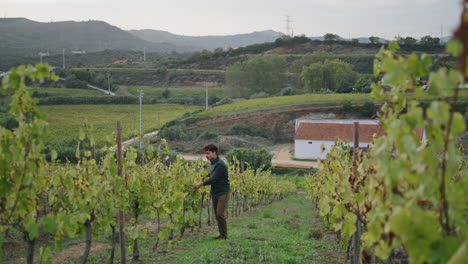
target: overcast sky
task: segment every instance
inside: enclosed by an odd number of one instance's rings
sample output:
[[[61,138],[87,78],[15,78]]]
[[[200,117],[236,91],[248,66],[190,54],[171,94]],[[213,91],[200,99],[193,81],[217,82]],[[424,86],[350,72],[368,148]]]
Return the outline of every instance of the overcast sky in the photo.
[[[308,36],[321,36],[327,33],[334,33],[346,38],[351,37],[367,37],[372,35],[392,39],[395,35],[419,37],[426,35],[440,37],[442,30],[445,37],[450,34],[460,20],[461,0],[282,0],[233,0],[229,1],[221,0],[0,0],[0,17],[25,17],[29,19],[42,22],[72,20],[76,21],[101,20],[126,30],[133,29],[156,29],[184,35],[229,35],[270,29],[282,32],[286,32],[286,14],[291,17],[291,26],[295,35],[304,34]]]

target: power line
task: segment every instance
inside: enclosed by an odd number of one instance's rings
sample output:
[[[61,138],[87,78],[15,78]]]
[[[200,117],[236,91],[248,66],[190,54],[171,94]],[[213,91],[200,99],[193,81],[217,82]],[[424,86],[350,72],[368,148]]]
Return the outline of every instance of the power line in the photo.
[[[140,143],[140,147],[142,150],[143,146],[143,120],[142,103],[142,99],[144,94],[142,89],[140,89],[138,90],[139,96],[138,94],[139,99],[139,103],[140,119],[140,138],[141,136]]]

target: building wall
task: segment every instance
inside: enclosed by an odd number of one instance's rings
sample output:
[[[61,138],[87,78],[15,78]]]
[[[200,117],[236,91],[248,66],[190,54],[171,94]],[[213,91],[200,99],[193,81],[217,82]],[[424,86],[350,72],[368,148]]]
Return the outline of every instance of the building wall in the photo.
[[[327,154],[330,150],[334,143],[334,141],[328,141],[306,140],[295,140],[295,148],[294,157],[300,159],[314,159],[321,160],[325,159]],[[359,145],[360,148],[365,148],[372,144],[368,142],[360,142]],[[324,147],[326,151],[322,152],[322,144]],[[348,144],[351,146],[354,144],[350,143]]]

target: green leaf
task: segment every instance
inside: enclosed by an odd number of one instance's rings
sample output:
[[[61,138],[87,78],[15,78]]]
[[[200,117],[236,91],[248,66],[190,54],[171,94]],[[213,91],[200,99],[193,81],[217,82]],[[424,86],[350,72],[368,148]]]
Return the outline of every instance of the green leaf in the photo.
[[[169,236],[169,231],[165,229],[166,230],[161,230],[158,235],[159,239],[163,240],[167,240]]]
[[[457,39],[450,39],[446,45],[446,51],[452,55],[452,56],[457,57],[460,55],[463,47],[461,42]]]
[[[454,113],[453,115],[453,119],[452,124],[451,131],[454,135],[458,135],[459,133],[464,132],[466,128],[465,125],[465,121],[463,116],[459,113]]]
[[[39,228],[37,224],[35,223],[28,223],[30,224],[26,224],[25,228],[28,233],[30,241],[31,240],[32,240],[39,236]]]
[[[347,235],[350,236],[356,232],[356,225],[357,218],[355,214],[353,213],[347,213],[344,218],[344,224],[343,222],[342,232]]]
[[[447,264],[465,264],[467,259],[468,259],[468,241],[464,241],[462,245],[458,248],[456,252],[450,259]]]
[[[57,159],[58,155],[56,151],[55,150],[51,150],[50,154],[51,156],[51,160],[54,161]]]
[[[430,258],[432,263],[447,263],[449,260],[455,253],[460,245],[460,243],[456,237],[452,236],[448,236],[443,239],[438,241],[432,245],[432,254]]]

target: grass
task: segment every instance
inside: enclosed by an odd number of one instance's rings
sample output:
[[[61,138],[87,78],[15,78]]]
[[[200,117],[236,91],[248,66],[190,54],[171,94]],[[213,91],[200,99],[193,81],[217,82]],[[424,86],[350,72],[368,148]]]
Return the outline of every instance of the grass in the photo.
[[[161,242],[158,251],[150,250],[155,242],[155,233],[149,233],[143,238],[139,238],[140,259],[139,263],[230,263],[253,263],[345,263],[344,254],[344,249],[334,241],[334,237],[324,226],[310,200],[305,199],[305,195],[296,194],[288,197],[281,201],[255,208],[237,218],[228,218],[229,240],[214,240],[210,238],[218,235],[216,225],[208,226],[204,223],[201,229],[196,228],[194,232],[187,231],[182,239],[176,231],[176,238],[169,247],[166,242]],[[88,260],[89,264],[107,263],[110,255],[109,234],[108,230],[93,238],[92,254]],[[78,257],[82,255],[82,250],[77,251],[75,245],[83,244],[85,237],[81,237],[64,241],[64,255],[72,257],[66,261],[62,256],[62,263],[79,263]],[[131,240],[127,235],[126,239],[128,263],[133,263],[132,258]],[[11,263],[18,263],[19,257],[24,256],[24,248],[10,256]],[[119,263],[120,252],[117,244],[114,263]],[[17,241],[21,243],[16,247],[24,247],[23,241]],[[152,218],[145,218],[147,222]],[[71,251],[74,246],[75,252]]]
[[[370,101],[370,94],[305,94],[303,95],[273,97],[257,99],[247,100],[211,108],[199,114],[200,115],[216,115],[249,110],[260,108],[276,107],[281,106],[308,104],[338,104],[345,101],[360,102]]]
[[[376,100],[372,98],[370,94],[366,93],[352,93],[348,94],[307,94],[291,96],[285,96],[264,98],[248,100],[233,103],[211,108],[196,115],[203,116],[231,114],[237,112],[247,111],[256,109],[267,108],[272,108],[286,106],[313,105],[318,105],[341,104],[344,102],[360,103],[369,102],[376,102]],[[462,89],[459,94],[459,99],[464,100],[468,100],[468,89]],[[426,94],[424,94],[418,99],[423,100],[431,100],[432,98]]]
[[[40,109],[46,113],[49,124],[50,132],[46,141],[59,142],[74,139],[78,139],[80,129],[84,122],[88,122],[94,126],[94,138],[97,144],[102,145],[108,141],[115,144],[115,134],[117,121],[121,121],[123,138],[126,139],[138,134],[139,128],[139,105],[54,105],[52,106],[40,106]],[[143,116],[144,132],[150,132],[156,130],[167,122],[173,120],[186,113],[201,109],[199,106],[175,105],[143,105]]]
[[[314,162],[318,160],[316,159],[304,159],[296,158],[292,158],[292,160],[297,161],[314,161]]]
[[[159,88],[147,86],[128,86],[128,90],[131,94],[138,95],[137,89],[142,89],[145,95],[152,96],[161,96],[163,92],[168,88],[170,92],[170,96],[205,96],[206,90],[205,92],[205,87],[179,87]],[[225,89],[221,87],[209,87],[208,92],[209,96],[212,95],[219,97],[224,97]]]
[[[199,234],[192,235],[188,234],[186,238],[175,240],[172,249],[167,249],[162,252],[142,255],[141,263],[257,263],[344,263],[344,250],[333,241],[330,234],[322,225],[316,211],[312,209],[311,202],[305,199],[305,195],[292,195],[282,201],[265,206],[256,211],[244,215],[237,219],[228,219],[229,236],[228,240],[222,241],[210,239],[218,234],[215,226],[213,226]],[[142,245],[151,245],[152,235],[147,239],[142,239]],[[313,232],[309,231],[314,227]]]
[[[47,93],[50,96],[103,96],[106,94],[102,92],[97,90],[91,89],[86,89],[64,88],[59,88],[37,87],[33,87],[28,89],[32,90],[30,91],[41,93],[39,94],[43,94]]]

